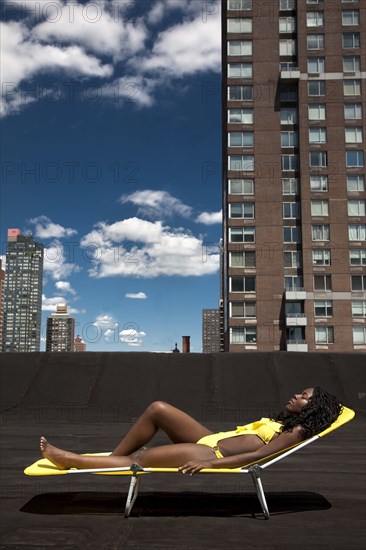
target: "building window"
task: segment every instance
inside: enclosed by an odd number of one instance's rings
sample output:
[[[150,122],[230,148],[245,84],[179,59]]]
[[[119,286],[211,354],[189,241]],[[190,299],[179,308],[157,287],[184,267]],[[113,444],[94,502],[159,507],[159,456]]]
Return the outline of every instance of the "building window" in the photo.
[[[313,128],[309,128],[309,143],[312,144],[317,144],[326,143],[326,128],[321,128],[311,127]]]
[[[366,300],[352,300],[352,317],[365,318],[366,316]]]
[[[316,300],[314,303],[314,313],[315,317],[332,317],[333,315],[333,308],[332,301],[330,300]]]
[[[349,167],[363,167],[364,165],[364,152],[362,151],[346,151],[346,166]]]
[[[255,243],[255,227],[247,227],[233,228],[229,228],[229,243]]]
[[[331,253],[329,249],[316,249],[312,250],[312,262],[314,266],[329,266],[331,263]]]
[[[253,124],[253,108],[245,108],[241,109],[228,109],[228,123],[233,124]]]
[[[228,101],[253,101],[253,85],[232,85],[228,87]]]
[[[354,327],[352,328],[353,336],[353,343],[357,345],[358,344],[365,344],[366,342],[366,327]]]
[[[228,184],[229,182],[229,194],[244,195],[254,195],[254,179],[229,179]]]
[[[298,178],[282,178],[282,191],[284,195],[298,195],[299,193],[299,182]]]
[[[280,39],[279,46],[279,52],[281,56],[291,56],[296,55],[296,43],[294,39]]]
[[[314,175],[310,176],[310,187],[312,192],[324,192],[328,191],[328,176],[325,176]]]
[[[237,11],[247,11],[252,10],[252,0],[228,0],[228,10]]]
[[[252,41],[250,40],[229,40],[228,43],[228,48],[227,55],[230,56],[251,56],[252,54]]]
[[[312,200],[311,203],[311,215],[314,216],[329,216],[329,201],[327,200]]]
[[[298,202],[287,202],[283,203],[283,218],[286,219],[299,219],[300,217],[300,203]]]
[[[287,268],[300,268],[301,266],[301,252],[299,251],[284,251],[284,267]]]
[[[325,120],[326,118],[326,108],[325,104],[317,104],[315,103],[308,106],[308,114],[309,120]]]
[[[249,147],[253,147],[253,139],[254,135],[253,132],[229,132],[228,135],[228,146],[231,147],[239,147],[244,148]]]
[[[294,226],[284,226],[283,229],[283,242],[286,243],[300,243],[301,241],[301,236],[300,227]]]
[[[295,17],[290,16],[288,17],[280,17],[279,20],[279,32],[282,33],[291,33],[295,32],[296,28],[296,22]]]
[[[327,344],[334,343],[334,328],[331,326],[317,326],[319,327],[315,327],[315,340],[316,344]]]
[[[243,219],[254,218],[254,203],[250,202],[244,203],[229,203],[229,218],[236,219]]]
[[[228,63],[228,77],[231,78],[252,78],[252,63]]]
[[[247,293],[251,292],[255,292],[256,285],[255,276],[248,276],[242,277],[237,276],[230,277],[229,284],[229,292],[243,292]]]
[[[279,0],[279,10],[284,11],[288,11],[296,9],[296,0]]]
[[[346,56],[344,57],[343,58],[343,73],[347,73],[351,72],[352,73],[360,71],[360,57],[358,56]]]
[[[313,280],[313,286],[315,291],[331,291],[332,289],[331,279],[331,275],[314,275]]]
[[[327,152],[325,151],[311,151],[309,154],[309,161],[310,167],[327,167]]]
[[[320,57],[309,57],[307,61],[307,72],[310,74],[316,74],[323,73],[325,70],[325,62],[324,58]]]
[[[312,80],[308,81],[308,96],[311,97],[316,97],[325,96],[325,81],[323,80]]]
[[[310,50],[323,50],[324,48],[324,35],[322,34],[311,34],[307,35],[307,49]]]
[[[252,19],[250,18],[229,18],[227,21],[227,32],[236,33],[251,33],[252,31]]]
[[[297,114],[297,109],[295,108],[290,107],[286,108],[281,108],[280,111],[280,116],[281,124],[297,124],[298,117]]]
[[[307,12],[306,17],[307,27],[322,27],[324,23],[324,13],[321,11],[316,11],[312,12]]]
[[[256,255],[255,251],[241,251],[237,252],[229,252],[229,266],[233,268],[255,268],[256,262]]]
[[[257,339],[256,334],[256,327],[230,327],[230,344],[241,344],[256,343]]]
[[[280,91],[280,101],[283,102],[296,102],[298,97],[297,91],[296,87],[292,86],[281,86]]]
[[[363,132],[361,127],[346,127],[345,130],[345,142],[348,143],[362,143],[363,141]]]
[[[229,170],[235,171],[254,172],[254,155],[229,155]]]
[[[294,171],[298,170],[299,164],[299,159],[298,155],[292,154],[294,155],[281,155],[282,171]]]
[[[359,96],[361,93],[361,81],[358,79],[348,79],[343,81],[344,95],[347,96]]]
[[[344,3],[357,3],[360,1],[358,0],[341,0],[343,4]]]
[[[355,120],[362,119],[362,105],[359,103],[350,103],[344,105],[344,118],[347,120]]]
[[[298,143],[298,133],[295,131],[282,131],[281,134],[281,147],[285,148],[290,147],[297,147]]]
[[[366,275],[352,275],[351,278],[351,290],[357,292],[366,290]]]
[[[285,276],[284,281],[286,291],[290,291],[303,290],[303,280],[301,276]]]
[[[345,10],[343,11],[342,12],[342,25],[344,26],[348,26],[359,25],[359,10]]]
[[[343,48],[346,49],[352,49],[359,48],[360,46],[360,33],[356,32],[354,33],[351,32],[347,33],[343,33]]]
[[[312,240],[315,241],[329,241],[330,237],[330,226],[325,224],[314,224],[316,225],[312,225]]]
[[[318,4],[323,2],[323,0],[306,0],[306,4]]]
[[[349,224],[348,227],[349,240],[352,241],[365,241],[366,239],[366,224]]]
[[[365,182],[364,175],[348,175],[347,178],[347,191],[352,192],[360,192],[365,191]]]
[[[355,200],[351,199],[353,200],[348,200],[348,216],[364,216],[366,215],[365,208],[365,200]]]
[[[256,301],[246,301],[244,302],[230,302],[230,317],[235,318],[256,318]]]
[[[361,266],[366,265],[366,249],[351,249],[349,252],[349,257],[350,265],[353,266]]]

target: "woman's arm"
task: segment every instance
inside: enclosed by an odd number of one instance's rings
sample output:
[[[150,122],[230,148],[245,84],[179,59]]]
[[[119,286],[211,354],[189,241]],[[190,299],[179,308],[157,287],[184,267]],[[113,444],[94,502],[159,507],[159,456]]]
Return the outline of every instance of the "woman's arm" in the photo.
[[[214,458],[211,460],[190,460],[178,469],[183,473],[193,474],[199,472],[201,469],[208,468],[218,469],[223,468],[234,468],[253,463],[270,455],[274,454],[294,445],[301,442],[303,439],[300,426],[297,426],[291,431],[284,432],[267,444],[265,444],[254,451],[248,452],[241,454],[229,456],[222,458]]]

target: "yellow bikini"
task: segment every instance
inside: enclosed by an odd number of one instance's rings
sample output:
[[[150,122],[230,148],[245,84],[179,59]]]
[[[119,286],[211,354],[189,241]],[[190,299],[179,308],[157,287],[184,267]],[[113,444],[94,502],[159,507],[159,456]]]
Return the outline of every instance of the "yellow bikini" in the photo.
[[[211,447],[217,458],[223,458],[218,446],[218,442],[224,439],[241,435],[251,435],[249,434],[257,435],[266,444],[268,444],[276,433],[281,433],[282,428],[282,424],[267,418],[262,418],[261,420],[242,426],[238,426],[236,430],[224,432],[220,432],[206,436],[205,436],[196,442],[198,444],[202,444]]]

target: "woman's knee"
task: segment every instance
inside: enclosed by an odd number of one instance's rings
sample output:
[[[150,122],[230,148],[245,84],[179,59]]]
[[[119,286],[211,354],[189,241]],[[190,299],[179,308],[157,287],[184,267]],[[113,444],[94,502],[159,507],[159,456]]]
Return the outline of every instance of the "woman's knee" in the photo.
[[[171,406],[167,403],[163,401],[158,400],[151,403],[146,410],[146,412],[150,414],[153,418],[160,418],[168,413]]]

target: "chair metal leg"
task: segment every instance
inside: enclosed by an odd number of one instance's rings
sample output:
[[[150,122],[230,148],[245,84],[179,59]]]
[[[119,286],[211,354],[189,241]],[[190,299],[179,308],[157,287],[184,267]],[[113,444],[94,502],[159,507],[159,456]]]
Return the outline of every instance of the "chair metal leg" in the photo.
[[[132,510],[134,504],[137,497],[139,488],[140,480],[140,476],[133,474],[131,478],[128,494],[125,507],[124,518],[128,518]]]
[[[265,519],[269,519],[270,515],[265,495],[260,476],[262,469],[259,465],[256,464],[249,468],[249,471],[252,477],[253,482],[256,490],[257,496],[260,502]]]

